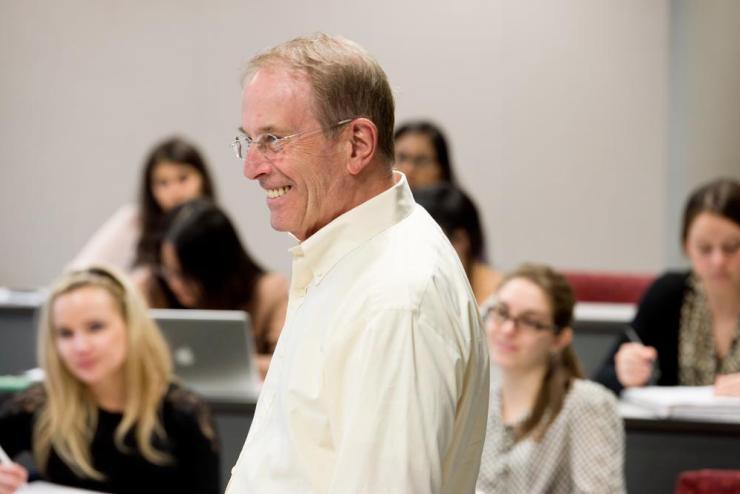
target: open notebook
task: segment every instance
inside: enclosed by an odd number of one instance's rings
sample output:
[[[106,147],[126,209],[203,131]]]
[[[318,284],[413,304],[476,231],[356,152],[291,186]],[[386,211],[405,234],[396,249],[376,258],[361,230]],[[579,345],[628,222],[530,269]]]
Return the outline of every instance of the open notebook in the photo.
[[[724,422],[740,422],[740,398],[732,397],[718,397],[714,395],[712,386],[671,386],[665,387],[650,386],[646,387],[625,389],[620,398],[625,402],[654,412],[658,417],[693,420],[700,420]]]

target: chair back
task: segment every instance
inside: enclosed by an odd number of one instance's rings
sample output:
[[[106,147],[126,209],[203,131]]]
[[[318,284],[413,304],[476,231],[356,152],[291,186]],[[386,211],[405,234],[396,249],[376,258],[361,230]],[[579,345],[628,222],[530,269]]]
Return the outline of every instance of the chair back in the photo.
[[[573,271],[563,270],[562,272],[573,288],[577,301],[582,302],[615,303],[628,303],[635,304],[639,303],[642,296],[654,279],[655,275],[644,274],[591,271]]]
[[[681,473],[678,478],[675,491],[675,494],[735,494],[740,493],[740,470],[702,469],[704,470],[686,471]]]

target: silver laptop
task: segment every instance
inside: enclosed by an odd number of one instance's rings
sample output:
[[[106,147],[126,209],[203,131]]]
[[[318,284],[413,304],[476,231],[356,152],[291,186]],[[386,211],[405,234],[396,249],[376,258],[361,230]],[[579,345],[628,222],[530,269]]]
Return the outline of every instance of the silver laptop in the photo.
[[[169,309],[151,309],[150,314],[157,323],[170,346],[176,375],[183,381],[185,385],[208,400],[227,402],[253,402],[257,399],[259,388],[259,380],[254,357],[254,345],[248,315],[241,311],[184,310]]]

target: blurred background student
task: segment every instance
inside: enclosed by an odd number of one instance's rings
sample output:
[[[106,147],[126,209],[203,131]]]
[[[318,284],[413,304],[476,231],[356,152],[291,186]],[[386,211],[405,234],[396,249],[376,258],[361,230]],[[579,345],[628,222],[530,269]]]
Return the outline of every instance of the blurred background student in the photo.
[[[455,179],[448,146],[443,133],[438,127],[428,121],[415,121],[406,123],[398,127],[394,134],[395,162],[395,167],[406,175],[409,185],[413,189],[442,182],[455,183]]]
[[[571,347],[574,300],[573,291],[563,276],[545,265],[524,265],[505,277],[487,314],[486,321],[492,363],[492,387],[486,436],[480,471],[476,489],[477,493],[624,493],[624,432],[615,397],[600,385],[583,379],[580,366]]]
[[[102,263],[128,271],[144,266],[154,261],[165,215],[174,207],[194,198],[203,197],[215,200],[215,191],[206,162],[195,146],[184,139],[174,137],[162,141],[153,148],[146,159],[140,180],[138,203],[123,206],[94,234],[71,264],[71,268],[80,268],[91,264]]]
[[[176,207],[167,217],[165,234],[156,258],[158,276],[150,278],[144,288],[152,307],[224,310],[243,310],[249,314],[256,347],[258,368],[264,378],[283,325],[287,305],[288,283],[282,275],[262,269],[251,257],[242,243],[234,226],[226,214],[217,206],[205,199],[197,199]]]
[[[684,251],[692,264],[689,272],[668,272],[657,279],[643,297],[632,325],[641,342],[630,342],[626,335],[622,337],[595,378],[617,393],[626,387],[642,386],[656,380],[659,385],[715,385],[715,394],[740,396],[740,181],[722,178],[701,186],[690,195],[684,210],[681,241]]]
[[[478,211],[473,201],[460,189],[449,183],[444,182],[415,189],[413,193],[416,201],[425,208],[441,227],[458,253],[474,293],[477,302],[480,306],[491,296],[501,280],[501,275],[493,269],[486,261],[486,252],[485,237],[482,229]]]
[[[149,318],[143,301],[131,283],[109,269],[97,267],[65,274],[52,289],[40,321],[38,354],[45,377],[43,383],[34,385],[5,402],[0,413],[0,435],[3,447],[11,457],[23,451],[31,451],[43,479],[59,484],[113,493],[166,492],[219,493],[219,454],[210,411],[200,398],[173,382],[169,349],[155,324]],[[0,464],[0,494],[14,492],[28,474],[22,466]]]

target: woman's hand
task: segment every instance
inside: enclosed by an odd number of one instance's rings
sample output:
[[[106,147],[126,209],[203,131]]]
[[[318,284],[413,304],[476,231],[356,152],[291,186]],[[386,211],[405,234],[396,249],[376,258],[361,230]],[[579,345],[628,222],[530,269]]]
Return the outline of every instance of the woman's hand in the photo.
[[[623,343],[615,356],[615,365],[617,377],[623,387],[633,387],[644,386],[649,380],[651,376],[653,364],[657,356],[657,352],[655,348],[636,343]]]
[[[15,463],[4,463],[0,465],[0,494],[12,494],[26,482],[28,477],[28,471],[23,467]]]
[[[733,374],[720,375],[716,377],[714,388],[714,394],[718,396],[731,396],[740,397],[740,373],[731,373]]]

